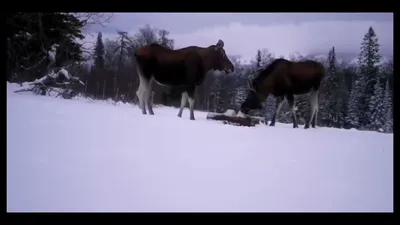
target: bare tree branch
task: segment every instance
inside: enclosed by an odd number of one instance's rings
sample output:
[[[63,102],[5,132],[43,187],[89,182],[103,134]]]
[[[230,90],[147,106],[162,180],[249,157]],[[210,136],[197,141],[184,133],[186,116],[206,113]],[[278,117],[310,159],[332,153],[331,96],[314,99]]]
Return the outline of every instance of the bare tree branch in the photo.
[[[74,13],[77,18],[82,22],[83,22],[84,26],[82,26],[86,29],[90,27],[92,25],[99,25],[103,27],[105,26],[104,24],[110,22],[113,16],[113,13]]]

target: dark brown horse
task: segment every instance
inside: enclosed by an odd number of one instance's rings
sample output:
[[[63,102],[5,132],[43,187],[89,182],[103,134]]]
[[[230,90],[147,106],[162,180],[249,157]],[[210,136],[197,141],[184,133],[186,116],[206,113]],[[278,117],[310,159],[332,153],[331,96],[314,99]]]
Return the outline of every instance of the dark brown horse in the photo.
[[[212,45],[208,47],[191,46],[184,48],[175,50],[171,50],[155,43],[142,47],[136,51],[134,59],[137,61],[137,70],[140,82],[139,87],[136,93],[139,100],[139,104],[143,114],[146,114],[146,104],[150,114],[154,115],[151,99],[152,85],[154,80],[160,85],[172,87],[182,87],[186,90],[182,93],[181,106],[178,115],[180,118],[185,107],[189,99],[190,119],[194,121],[194,109],[195,93],[196,87],[202,84],[207,73],[213,70],[223,71],[226,73],[230,73],[234,71],[234,66],[228,58],[225,52],[223,40],[219,40],[216,45]]]
[[[325,75],[325,68],[321,63],[311,60],[296,62],[289,61],[281,58],[275,60],[271,63],[262,71],[258,75],[253,81],[249,81],[249,91],[247,96],[240,109],[242,113],[246,114],[251,110],[262,109],[261,103],[271,94],[276,97],[276,107],[270,126],[274,126],[278,114],[285,97],[292,111],[293,127],[297,129],[298,125],[295,110],[295,103],[294,96],[309,93],[310,106],[310,111],[309,116],[304,127],[305,129],[309,128],[311,122],[314,129],[316,125],[318,110],[318,94],[321,82]]]

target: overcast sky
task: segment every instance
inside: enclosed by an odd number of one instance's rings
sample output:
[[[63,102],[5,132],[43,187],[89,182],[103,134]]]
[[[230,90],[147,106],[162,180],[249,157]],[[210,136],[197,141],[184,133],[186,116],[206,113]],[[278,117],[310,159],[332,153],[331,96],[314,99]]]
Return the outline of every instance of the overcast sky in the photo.
[[[222,39],[225,44],[225,48],[228,55],[240,55],[245,59],[253,58],[258,48],[266,48],[277,56],[287,56],[291,53],[297,52],[303,54],[319,52],[327,53],[333,45],[337,51],[359,53],[360,44],[369,27],[372,26],[377,34],[381,48],[381,53],[385,55],[392,55],[393,49],[393,13],[387,13],[114,13],[110,22],[104,27],[92,27],[90,31],[96,33],[101,30],[104,37],[113,37],[118,29],[134,34],[139,27],[149,24],[153,27],[162,28],[171,32],[170,36],[175,40],[175,48],[193,45],[206,46],[217,43],[218,39]]]

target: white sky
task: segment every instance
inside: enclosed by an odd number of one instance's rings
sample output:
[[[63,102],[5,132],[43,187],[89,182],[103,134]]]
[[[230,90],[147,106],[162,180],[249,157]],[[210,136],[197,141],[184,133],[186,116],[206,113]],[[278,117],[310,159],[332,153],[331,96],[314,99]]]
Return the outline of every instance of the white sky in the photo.
[[[104,38],[114,38],[117,30],[127,31],[131,34],[135,33],[139,27],[149,24],[153,27],[166,29],[171,32],[170,36],[175,40],[175,48],[191,45],[207,46],[215,43],[221,38],[224,42],[227,55],[239,55],[245,60],[249,60],[255,56],[257,49],[266,48],[277,56],[286,56],[297,52],[302,54],[315,53],[327,53],[333,45],[338,52],[348,52],[358,54],[363,37],[371,25],[377,34],[381,48],[381,53],[385,55],[393,55],[393,13],[377,14],[357,14],[353,13],[343,14],[294,13],[256,14],[237,14],[233,13],[221,14],[192,14],[188,13],[176,14],[160,14],[156,13],[148,14],[126,13],[124,14],[114,14],[113,20],[103,28],[92,28],[93,35],[101,30]],[[93,41],[93,37],[88,37],[87,41]],[[263,18],[268,21],[263,23]]]

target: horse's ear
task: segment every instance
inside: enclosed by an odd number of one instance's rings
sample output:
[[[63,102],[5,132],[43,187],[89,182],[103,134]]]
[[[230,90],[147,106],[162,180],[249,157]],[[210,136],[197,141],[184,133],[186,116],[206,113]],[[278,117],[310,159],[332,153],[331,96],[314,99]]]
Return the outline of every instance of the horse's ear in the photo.
[[[218,48],[223,48],[224,46],[224,42],[220,39],[219,39],[216,45]]]

